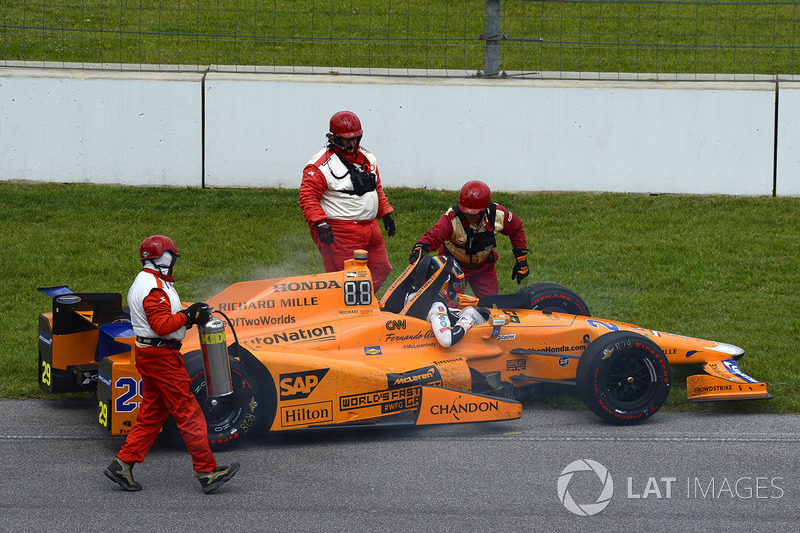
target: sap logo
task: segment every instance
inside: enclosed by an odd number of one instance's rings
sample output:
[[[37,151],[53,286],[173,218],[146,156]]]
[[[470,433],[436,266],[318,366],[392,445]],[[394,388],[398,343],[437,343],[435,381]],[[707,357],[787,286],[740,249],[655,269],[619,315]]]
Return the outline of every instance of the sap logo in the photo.
[[[303,372],[289,373],[280,375],[280,396],[282,400],[291,400],[307,398],[313,391],[330,369],[323,369]]]
[[[388,320],[385,325],[387,330],[391,331],[402,330],[406,329],[406,320]]]

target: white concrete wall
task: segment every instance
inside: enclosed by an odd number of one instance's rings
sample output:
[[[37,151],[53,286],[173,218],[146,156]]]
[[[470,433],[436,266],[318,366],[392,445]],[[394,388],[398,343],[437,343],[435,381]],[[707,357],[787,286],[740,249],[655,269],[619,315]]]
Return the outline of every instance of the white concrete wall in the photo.
[[[202,173],[202,95],[200,74],[168,74],[122,73],[78,70],[0,69],[0,179],[142,185],[200,186]]]
[[[363,145],[377,155],[384,185],[457,189],[468,179],[482,179],[500,191],[581,191],[719,193],[768,196],[773,190],[774,104],[775,84],[766,82],[734,83],[638,82],[562,82],[470,79],[422,80],[325,76],[209,74],[206,79],[206,185],[218,187],[276,185],[298,187],[303,165],[324,144],[330,115],[344,108],[358,113],[365,131]]]
[[[215,187],[299,187],[303,164],[324,145],[330,114],[346,108],[360,115],[365,131],[363,144],[377,155],[384,185],[456,189],[472,177],[487,181],[497,191],[600,191],[709,194],[772,195],[774,164],[778,166],[778,194],[800,195],[800,84],[781,83],[777,159],[775,152],[775,82],[573,81],[396,78],[352,76],[208,73],[140,73],[0,68],[0,180],[23,180]]]
[[[776,194],[780,196],[800,196],[800,82],[779,82],[779,111],[776,164]]]

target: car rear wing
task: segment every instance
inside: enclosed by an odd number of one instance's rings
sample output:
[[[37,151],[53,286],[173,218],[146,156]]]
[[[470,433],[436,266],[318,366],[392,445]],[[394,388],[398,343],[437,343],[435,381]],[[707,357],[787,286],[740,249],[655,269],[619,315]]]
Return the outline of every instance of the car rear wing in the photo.
[[[122,296],[118,293],[75,293],[66,286],[42,287],[37,290],[52,298],[52,312],[39,314],[39,348],[40,386],[44,392],[75,392],[93,389],[96,385],[97,363],[108,356],[131,351],[134,335],[128,315],[122,308]]]

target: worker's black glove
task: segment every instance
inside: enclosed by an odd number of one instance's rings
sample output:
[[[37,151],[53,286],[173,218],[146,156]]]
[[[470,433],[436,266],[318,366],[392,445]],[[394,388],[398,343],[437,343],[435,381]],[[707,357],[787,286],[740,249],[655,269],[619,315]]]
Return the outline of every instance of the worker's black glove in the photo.
[[[430,249],[428,244],[420,242],[417,242],[414,246],[411,253],[409,257],[409,264],[413,264],[423,255],[428,254]]]
[[[382,219],[386,230],[389,237],[393,237],[395,235],[396,229],[395,223],[391,214],[386,214]]]
[[[205,324],[211,317],[211,313],[208,304],[201,302],[191,304],[187,309],[179,311],[186,315],[188,320],[186,325],[201,324]]]
[[[519,285],[523,279],[529,275],[529,269],[527,261],[527,254],[528,250],[524,248],[520,249],[516,248],[512,250],[517,261],[516,262],[512,270],[511,279],[515,279]]]
[[[488,321],[491,317],[491,312],[488,308],[479,306],[476,309],[483,319],[484,322]]]
[[[326,244],[332,244],[334,241],[334,237],[332,229],[326,220],[321,222],[316,225],[320,241]]]

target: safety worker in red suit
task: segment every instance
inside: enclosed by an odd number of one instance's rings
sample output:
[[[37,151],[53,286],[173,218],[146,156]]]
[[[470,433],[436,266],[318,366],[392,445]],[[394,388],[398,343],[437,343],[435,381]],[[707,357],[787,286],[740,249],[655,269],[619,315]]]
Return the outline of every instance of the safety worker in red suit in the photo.
[[[365,249],[368,253],[367,265],[371,272],[373,280],[373,291],[377,292],[392,270],[382,233],[376,219],[381,217],[389,238],[395,235],[395,223],[391,214],[393,210],[384,193],[375,156],[360,145],[363,132],[360,120],[355,113],[348,111],[339,111],[332,116],[329,123],[330,130],[326,147],[313,156],[304,169],[299,194],[300,205],[314,241],[320,251],[327,272],[343,270],[345,260],[352,259],[355,249]]]
[[[463,293],[464,273],[455,261],[449,268],[449,273],[437,296],[432,303],[425,318],[431,323],[433,334],[442,347],[451,347],[458,343],[472,326],[486,322],[490,317],[489,311],[484,308],[468,306],[460,310],[452,310],[448,304],[456,299],[459,287]],[[432,258],[427,275],[432,276],[441,268],[448,268],[447,257],[439,255]],[[414,297],[416,290],[406,295],[406,303]]]
[[[153,235],[145,239],[140,245],[140,257],[143,267],[131,286],[127,297],[135,339],[135,365],[142,378],[142,400],[138,410],[137,419],[120,451],[103,473],[126,491],[137,491],[143,488],[132,476],[132,466],[143,461],[168,417],[172,415],[192,457],[194,470],[204,492],[212,492],[231,479],[240,468],[237,462],[219,467],[209,446],[206,423],[202,410],[190,389],[191,381],[185,369],[183,358],[179,350],[187,328],[197,323],[205,324],[210,317],[209,307],[200,301],[184,309],[173,285],[174,279],[172,273],[179,254],[175,244],[170,238],[162,235]]]
[[[506,208],[491,201],[491,192],[488,186],[480,181],[469,181],[462,188],[459,194],[458,204],[448,209],[439,219],[432,228],[425,232],[413,248],[409,259],[412,264],[420,254],[426,254],[431,250],[453,257],[461,268],[476,297],[499,294],[499,285],[495,265],[498,255],[495,250],[497,233],[507,235],[510,239],[516,261],[512,269],[511,278],[519,284],[529,273],[526,238],[522,221]]]

